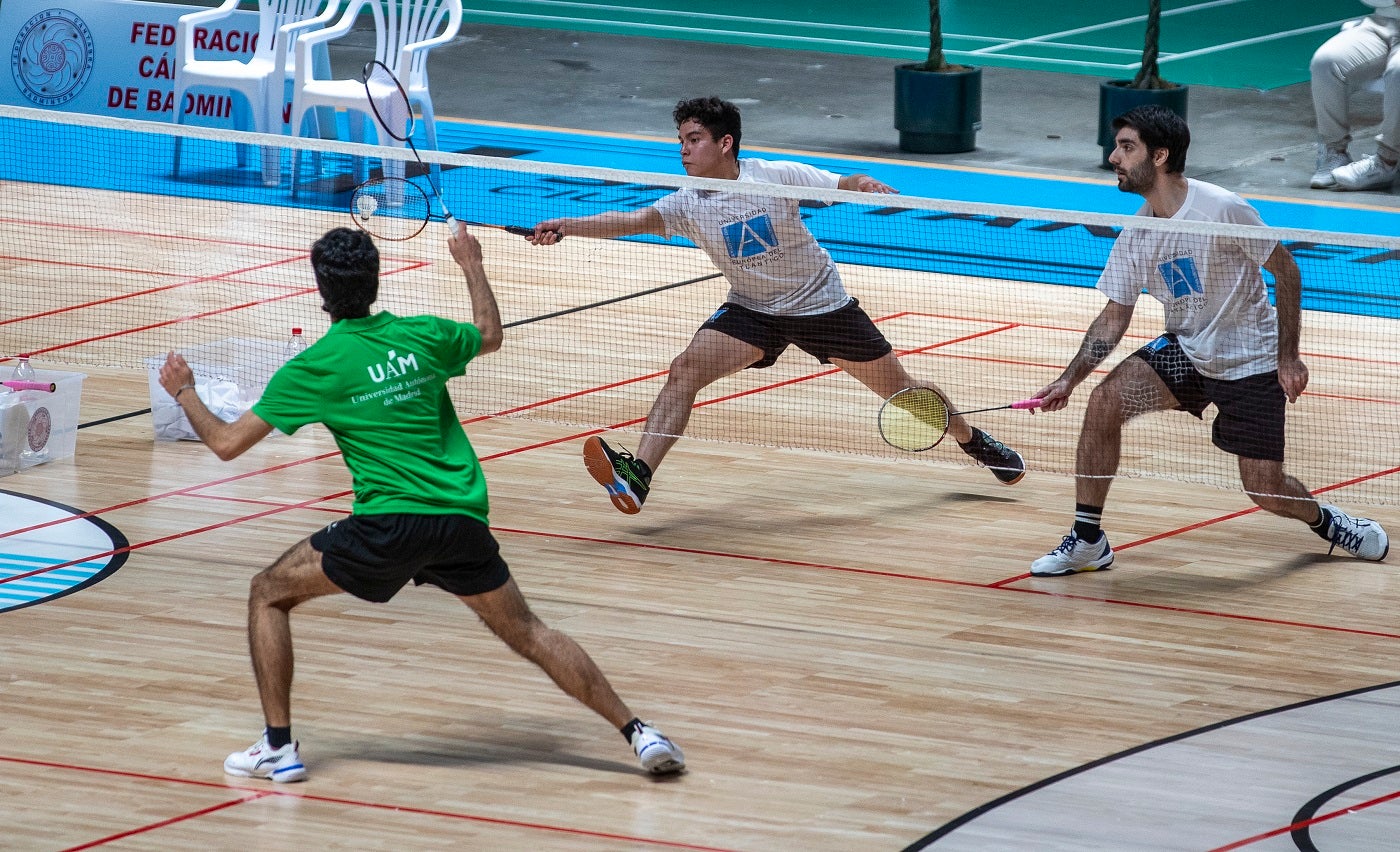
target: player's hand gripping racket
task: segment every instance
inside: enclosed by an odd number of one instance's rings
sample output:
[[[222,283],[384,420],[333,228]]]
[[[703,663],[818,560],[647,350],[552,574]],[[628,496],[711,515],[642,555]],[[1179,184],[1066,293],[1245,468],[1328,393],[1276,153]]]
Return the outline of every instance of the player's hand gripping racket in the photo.
[[[886,400],[879,411],[878,425],[881,436],[890,445],[906,451],[921,452],[933,448],[943,439],[952,416],[1007,409],[1034,410],[1044,404],[1042,399],[1027,399],[1003,405],[962,412],[952,411],[944,398],[931,388],[914,387],[901,390]]]
[[[416,183],[403,177],[387,176],[372,178],[357,186],[350,203],[350,213],[356,225],[376,237],[393,241],[407,240],[422,232],[428,221],[440,218],[455,235],[457,221],[449,209],[428,167],[421,158],[412,139],[415,120],[406,91],[389,68],[377,59],[363,66],[362,79],[369,105],[380,127],[395,140],[405,143],[412,153],[442,211],[441,217],[434,214],[426,192]],[[532,235],[534,229],[467,221],[469,225],[494,228],[522,236]]]

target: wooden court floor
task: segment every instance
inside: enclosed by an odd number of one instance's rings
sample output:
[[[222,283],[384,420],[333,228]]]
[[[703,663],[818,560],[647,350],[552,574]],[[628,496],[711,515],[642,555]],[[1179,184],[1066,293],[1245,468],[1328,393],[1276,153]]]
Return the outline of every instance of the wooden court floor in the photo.
[[[286,786],[223,777],[221,758],[255,739],[262,725],[245,649],[244,612],[248,578],[299,538],[348,511],[348,478],[324,429],[271,438],[238,460],[220,464],[201,444],[153,442],[149,418],[131,417],[81,429],[75,456],[0,479],[0,490],[93,513],[130,542],[125,565],[98,584],[53,601],[1,613],[7,664],[0,685],[0,806],[8,849],[544,849],[895,850],[996,799],[1116,753],[1263,711],[1396,681],[1398,570],[1335,555],[1298,524],[1259,514],[1236,492],[1163,478],[1116,482],[1107,526],[1119,555],[1115,570],[1065,579],[1029,579],[1026,567],[1064,534],[1074,502],[1071,477],[1038,471],[1008,489],[981,470],[848,453],[762,447],[705,437],[679,444],[641,516],[616,514],[577,458],[586,429],[515,417],[471,417],[466,425],[492,483],[493,523],[515,576],[541,616],[589,649],[639,716],[655,721],[685,749],[691,771],[663,782],[642,775],[622,738],[497,643],[454,599],[428,588],[406,590],[385,606],[339,597],[310,603],[292,616],[298,654],[293,716],[310,780]],[[1204,791],[1168,801],[1156,794],[1181,765],[1163,760],[1156,778],[1151,752],[1128,793],[1136,808],[1102,814],[1102,821],[1172,826],[1155,848],[1277,848],[1277,837],[1226,847],[1289,824],[1297,804],[1263,795],[1238,808]],[[1374,711],[1352,730],[1238,741],[1198,756],[1196,770],[1225,777],[1231,763],[1260,750],[1281,752],[1289,771],[1328,789],[1339,770],[1336,737],[1358,740],[1394,724]],[[148,403],[143,370],[85,366],[81,422],[124,415]],[[1048,831],[1070,848],[1095,832],[1061,810],[1033,811],[1023,839],[980,848],[1032,849]],[[1348,823],[1378,850],[1400,833],[1379,806]],[[1346,778],[1400,764],[1394,745],[1385,742],[1340,768]],[[502,294],[513,293],[507,243],[484,234]],[[0,519],[0,539],[61,534],[62,525],[22,532]],[[1400,512],[1386,504],[1367,512],[1400,530]],[[1244,825],[1213,819],[1222,807],[1251,817]],[[659,348],[640,360],[662,371],[670,353]],[[598,358],[599,383],[615,378],[619,366]],[[835,377],[818,379],[836,398],[851,392]],[[460,384],[501,378],[484,365]],[[699,318],[668,317],[686,335]],[[324,226],[309,220],[290,243]]]

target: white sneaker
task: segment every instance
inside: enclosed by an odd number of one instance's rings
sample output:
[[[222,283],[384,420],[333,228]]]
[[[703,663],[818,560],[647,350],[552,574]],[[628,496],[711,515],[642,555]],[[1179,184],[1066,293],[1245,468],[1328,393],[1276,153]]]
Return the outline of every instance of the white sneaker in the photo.
[[[1330,517],[1326,536],[1332,544],[1329,555],[1336,546],[1341,546],[1355,557],[1371,561],[1382,561],[1388,553],[1388,536],[1379,523],[1369,519],[1351,517],[1334,505],[1323,504],[1322,509]]]
[[[685,761],[682,751],[663,734],[648,723],[643,723],[632,733],[631,744],[644,769],[651,774],[667,774],[681,772],[685,767]]]
[[[227,774],[242,777],[268,778],[275,782],[293,782],[305,779],[306,771],[298,752],[298,743],[294,741],[278,749],[270,749],[265,736],[244,751],[231,754],[224,761],[224,770]]]
[[[1400,164],[1388,166],[1376,155],[1372,155],[1335,169],[1332,173],[1336,189],[1347,191],[1376,190],[1389,190],[1400,172]]]
[[[1107,569],[1115,559],[1106,534],[1101,532],[1098,540],[1093,543],[1084,542],[1072,532],[1065,536],[1059,546],[1046,555],[1034,561],[1031,566],[1031,574],[1035,576],[1060,576],[1103,569]]]
[[[1310,182],[1310,187],[1315,189],[1330,188],[1336,186],[1336,181],[1332,174],[1335,169],[1348,165],[1352,162],[1350,157],[1345,150],[1337,150],[1319,142],[1317,150],[1316,168]]]

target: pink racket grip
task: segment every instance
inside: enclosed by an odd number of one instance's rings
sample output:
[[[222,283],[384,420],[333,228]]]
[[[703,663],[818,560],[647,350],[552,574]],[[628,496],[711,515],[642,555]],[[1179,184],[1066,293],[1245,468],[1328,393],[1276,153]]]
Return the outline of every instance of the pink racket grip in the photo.
[[[4,386],[16,391],[31,390],[43,391],[52,393],[56,391],[56,383],[20,380],[7,380],[0,383]]]
[[[1015,402],[1008,406],[1012,409],[1023,410],[1031,410],[1039,408],[1044,404],[1044,400],[1040,398],[1032,398]]]

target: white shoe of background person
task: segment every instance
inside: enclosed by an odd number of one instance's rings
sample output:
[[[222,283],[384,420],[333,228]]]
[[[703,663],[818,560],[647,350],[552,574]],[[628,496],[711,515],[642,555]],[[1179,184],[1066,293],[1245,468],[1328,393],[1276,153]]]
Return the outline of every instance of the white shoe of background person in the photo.
[[[1346,191],[1381,190],[1389,190],[1400,173],[1400,163],[1387,165],[1378,155],[1374,154],[1340,167],[1331,172],[1335,183],[1335,189]]]
[[[1350,157],[1345,150],[1339,150],[1319,142],[1317,148],[1316,168],[1310,182],[1310,188],[1319,189],[1335,187],[1336,181],[1333,175],[1334,170],[1349,165],[1352,161]]]

